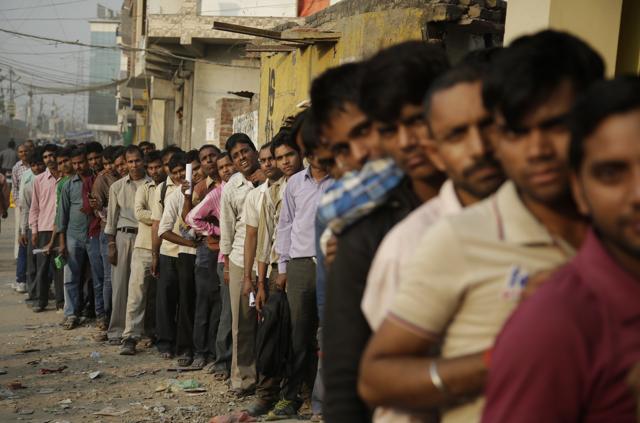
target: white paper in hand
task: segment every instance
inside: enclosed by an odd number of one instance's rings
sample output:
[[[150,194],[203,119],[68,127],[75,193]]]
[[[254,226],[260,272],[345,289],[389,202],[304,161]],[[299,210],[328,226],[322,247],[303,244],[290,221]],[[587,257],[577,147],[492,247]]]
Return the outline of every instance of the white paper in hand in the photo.
[[[190,195],[192,192],[192,181],[193,173],[192,164],[187,162],[186,167],[186,179],[189,183],[190,187],[189,188],[186,192],[187,195]]]

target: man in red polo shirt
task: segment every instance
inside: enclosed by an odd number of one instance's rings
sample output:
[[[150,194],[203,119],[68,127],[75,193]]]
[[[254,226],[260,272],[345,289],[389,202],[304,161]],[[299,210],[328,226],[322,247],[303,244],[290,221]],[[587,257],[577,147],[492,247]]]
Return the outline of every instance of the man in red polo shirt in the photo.
[[[483,421],[492,423],[499,422],[636,422],[636,397],[625,380],[631,369],[640,359],[640,78],[627,77],[595,84],[576,105],[572,115],[572,138],[570,150],[570,162],[572,169],[572,190],[580,211],[591,218],[593,228],[577,256],[557,272],[529,299],[524,302],[507,323],[496,343],[492,358]]]

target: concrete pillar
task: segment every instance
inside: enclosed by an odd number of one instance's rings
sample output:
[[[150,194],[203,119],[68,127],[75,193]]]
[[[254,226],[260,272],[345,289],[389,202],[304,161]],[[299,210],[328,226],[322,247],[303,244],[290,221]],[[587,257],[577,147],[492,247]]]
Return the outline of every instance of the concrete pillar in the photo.
[[[164,123],[165,117],[165,100],[154,99],[151,103],[150,114],[150,141],[156,144],[157,148],[160,149],[165,147],[165,127]]]
[[[608,76],[614,75],[616,71],[616,65],[618,57],[620,29],[622,21],[622,12],[623,0],[508,0],[504,41],[506,45],[519,36],[548,28],[570,32],[584,39],[602,55],[606,63]],[[632,3],[636,0],[624,0]],[[637,30],[637,17],[635,21]]]

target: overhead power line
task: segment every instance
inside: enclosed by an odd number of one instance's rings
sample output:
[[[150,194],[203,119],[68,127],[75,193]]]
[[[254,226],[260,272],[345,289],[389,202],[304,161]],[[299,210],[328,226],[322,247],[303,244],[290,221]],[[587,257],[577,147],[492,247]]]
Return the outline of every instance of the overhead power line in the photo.
[[[13,8],[4,9],[0,9],[0,12],[15,11],[19,10],[36,9],[50,7],[50,5],[32,5],[34,6],[29,6]],[[69,4],[80,3],[86,1],[84,0],[71,0],[73,1],[69,1],[57,3],[53,4],[56,6]]]

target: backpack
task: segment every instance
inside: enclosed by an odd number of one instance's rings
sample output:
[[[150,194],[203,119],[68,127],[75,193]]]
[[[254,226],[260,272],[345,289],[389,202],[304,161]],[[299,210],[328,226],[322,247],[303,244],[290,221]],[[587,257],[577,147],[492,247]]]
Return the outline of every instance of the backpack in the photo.
[[[162,182],[161,192],[160,195],[160,200],[159,202],[162,206],[164,210],[165,203],[165,199],[168,187],[167,183],[166,182]]]
[[[291,329],[290,311],[286,293],[282,291],[271,292],[259,318],[256,339],[256,369],[259,374],[269,377],[288,377],[291,373],[291,368],[290,363],[292,356]]]

